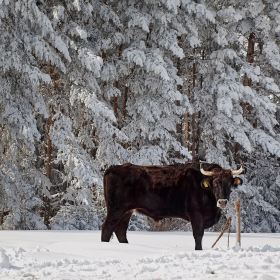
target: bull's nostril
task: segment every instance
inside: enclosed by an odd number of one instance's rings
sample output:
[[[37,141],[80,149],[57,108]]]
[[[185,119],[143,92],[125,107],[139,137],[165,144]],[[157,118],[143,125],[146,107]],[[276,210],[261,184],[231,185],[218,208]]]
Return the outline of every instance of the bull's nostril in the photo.
[[[217,207],[219,207],[223,209],[223,208],[227,208],[228,206],[227,207],[228,201],[227,199],[219,199],[217,202]]]

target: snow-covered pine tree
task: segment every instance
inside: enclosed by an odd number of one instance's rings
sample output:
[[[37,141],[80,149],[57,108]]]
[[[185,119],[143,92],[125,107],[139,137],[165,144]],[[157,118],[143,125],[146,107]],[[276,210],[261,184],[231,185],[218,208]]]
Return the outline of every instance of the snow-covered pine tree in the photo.
[[[104,204],[102,184],[102,170],[109,165],[123,162],[124,147],[120,144],[127,140],[125,134],[121,133],[116,125],[116,119],[111,103],[111,98],[119,92],[113,87],[116,73],[114,62],[106,59],[110,54],[111,45],[109,37],[113,36],[120,25],[117,15],[111,10],[109,6],[99,1],[72,1],[49,1],[42,4],[41,8],[48,16],[56,33],[60,35],[68,50],[70,59],[65,61],[65,71],[55,67],[53,70],[52,83],[58,82],[52,89],[46,87],[40,90],[53,112],[52,121],[49,134],[53,148],[52,159],[52,198],[56,200],[58,213],[51,219],[51,227],[58,229],[71,228],[82,229],[99,228],[104,215]]]
[[[46,228],[39,214],[39,209],[42,203],[39,195],[48,194],[46,187],[50,185],[46,177],[35,168],[35,156],[36,144],[40,137],[36,124],[35,114],[41,114],[47,117],[48,113],[45,103],[38,89],[39,85],[51,84],[50,76],[42,71],[40,61],[52,60],[59,65],[63,65],[60,55],[54,54],[48,50],[56,48],[56,43],[59,39],[53,31],[49,20],[38,8],[34,0],[24,1],[7,0],[0,3],[1,22],[0,27],[1,32],[0,43],[1,58],[0,63],[1,82],[0,97],[0,147],[1,151],[0,172],[1,191],[5,196],[5,204],[1,205],[1,209],[9,213],[4,219],[1,227],[5,229],[42,229]]]
[[[118,115],[122,130],[129,136],[129,141],[126,145],[127,151],[127,161],[140,164],[168,164],[174,162],[182,162],[191,157],[188,151],[184,146],[182,139],[176,130],[176,125],[182,123],[182,117],[188,112],[193,111],[183,88],[184,72],[177,70],[178,60],[184,62],[186,48],[179,47],[184,43],[184,47],[189,46],[194,47],[199,44],[198,27],[205,26],[208,21],[214,20],[212,14],[201,4],[197,4],[191,1],[171,1],[112,1],[112,7],[119,11],[121,21],[123,25],[122,44],[122,63],[126,70],[123,76],[119,76],[119,84],[123,85],[120,100],[125,99],[125,119],[122,114]],[[129,95],[125,96],[126,87],[129,91]],[[204,20],[198,20],[204,15]]]
[[[123,25],[122,58],[121,64],[127,69],[118,80],[121,92],[118,105],[127,111],[117,115],[121,130],[130,138],[126,144],[127,154],[126,161],[138,164],[168,164],[176,162],[184,162],[192,157],[184,145],[182,134],[182,124],[186,113],[192,113],[192,108],[186,95],[184,77],[186,72],[184,68],[186,54],[190,47],[195,47],[200,44],[199,28],[203,29],[209,21],[215,20],[212,15],[203,5],[190,1],[179,2],[181,1],[120,1],[114,6],[119,12],[121,21]],[[125,95],[128,88],[128,96]],[[201,20],[202,16],[206,19]]]
[[[279,168],[279,163],[274,159],[280,156],[280,144],[279,139],[274,129],[277,122],[275,118],[276,106],[271,97],[279,94],[279,89],[273,78],[273,71],[268,71],[267,65],[277,67],[277,58],[269,55],[270,49],[269,45],[275,46],[274,54],[280,53],[274,38],[267,25],[269,21],[266,11],[266,6],[260,1],[251,1],[224,3],[220,6],[216,0],[215,7],[223,7],[217,11],[215,31],[212,35],[215,49],[211,49],[206,59],[207,63],[200,71],[204,77],[203,94],[200,100],[204,113],[203,141],[206,148],[206,157],[208,161],[215,161],[225,167],[230,166],[234,168],[245,159],[247,170],[245,184],[238,191],[243,207],[243,231],[279,231],[279,205],[271,204],[266,194],[270,193],[275,198],[279,192],[272,181],[266,179],[271,176],[275,178]],[[256,184],[256,182],[262,182],[266,187]],[[270,186],[274,186],[273,191],[269,191]],[[258,43],[258,51],[255,50]],[[274,63],[270,60],[274,57]],[[235,199],[239,196],[233,195]],[[234,212],[231,207],[230,212]]]
[[[42,205],[46,225],[54,229],[98,229],[105,213],[102,189],[102,174],[106,167],[112,164],[121,164],[128,161],[138,164],[167,164],[201,157],[233,169],[245,158],[247,171],[244,186],[232,194],[233,199],[241,198],[243,205],[243,231],[279,231],[279,132],[276,131],[275,106],[279,99],[279,27],[279,1],[195,1],[145,0],[119,1],[77,0],[25,1],[5,0],[0,3],[1,15],[1,77],[0,138],[1,160],[0,167],[1,203],[0,214],[1,228],[46,228],[39,214]],[[148,225],[138,217],[133,217],[130,228],[141,229]],[[52,200],[41,204],[43,195]]]

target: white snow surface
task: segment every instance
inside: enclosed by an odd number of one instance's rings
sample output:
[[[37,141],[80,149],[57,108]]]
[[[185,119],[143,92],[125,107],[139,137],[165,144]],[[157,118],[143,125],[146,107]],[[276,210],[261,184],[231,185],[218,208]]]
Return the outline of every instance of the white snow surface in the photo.
[[[170,279],[241,279],[276,280],[280,279],[280,234],[262,233],[241,234],[241,248],[236,243],[235,234],[230,235],[229,249],[227,246],[227,233],[219,240],[215,247],[210,248],[220,233],[205,233],[203,240],[203,251],[194,251],[194,240],[191,232],[127,232],[129,244],[119,244],[115,236],[110,243],[102,243],[100,239],[101,231],[0,231],[0,279],[124,279],[153,279],[157,280]]]

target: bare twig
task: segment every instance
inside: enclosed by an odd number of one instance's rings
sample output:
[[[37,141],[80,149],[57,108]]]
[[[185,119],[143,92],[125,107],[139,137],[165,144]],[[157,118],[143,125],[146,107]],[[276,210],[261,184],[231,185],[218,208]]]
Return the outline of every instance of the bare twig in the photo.
[[[229,217],[226,222],[220,234],[215,242],[212,246],[212,248],[213,248],[222,236],[228,227],[229,228],[231,226],[231,222],[232,218],[230,217]]]

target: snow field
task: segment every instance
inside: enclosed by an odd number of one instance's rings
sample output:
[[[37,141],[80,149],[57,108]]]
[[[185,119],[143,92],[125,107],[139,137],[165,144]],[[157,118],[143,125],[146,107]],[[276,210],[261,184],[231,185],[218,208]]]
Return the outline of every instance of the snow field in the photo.
[[[231,233],[229,250],[227,246],[227,235],[225,234],[213,249],[211,247],[219,233],[205,233],[203,241],[203,251],[195,251],[192,233],[188,232],[128,232],[128,239],[131,244],[119,244],[115,236],[110,243],[100,243],[100,231],[0,231],[0,279],[107,279],[152,279],[156,280],[173,279],[239,279],[280,280],[280,234],[242,234],[241,239],[242,244],[241,248],[235,245],[235,235]]]

